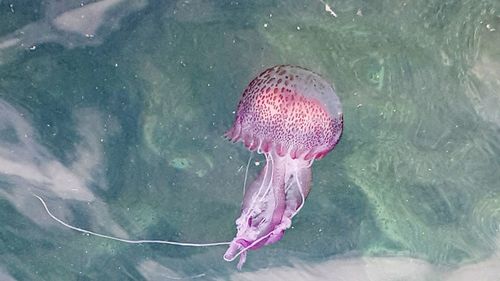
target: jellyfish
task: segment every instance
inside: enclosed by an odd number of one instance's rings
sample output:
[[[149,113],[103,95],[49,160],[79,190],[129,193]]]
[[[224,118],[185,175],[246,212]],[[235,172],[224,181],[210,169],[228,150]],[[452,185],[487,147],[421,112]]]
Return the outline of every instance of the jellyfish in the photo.
[[[238,269],[242,268],[249,250],[255,250],[279,241],[287,229],[291,227],[292,219],[302,208],[311,188],[312,173],[311,168],[314,160],[322,158],[333,149],[339,140],[343,129],[343,118],[340,102],[332,85],[316,73],[302,67],[287,65],[279,65],[267,69],[251,82],[244,91],[238,105],[234,122],[231,128],[224,135],[233,142],[241,141],[249,150],[264,154],[267,163],[245,191],[240,216],[236,220],[237,233],[232,241],[205,243],[199,243],[146,239],[130,239],[95,232],[72,225],[55,216],[41,196],[33,194],[41,203],[47,214],[55,221],[67,228],[90,235],[131,244],[164,244],[183,247],[229,246],[223,257],[227,261],[232,261],[239,257]]]
[[[320,159],[333,149],[339,140],[343,129],[343,117],[340,102],[332,85],[319,75],[303,67],[288,65],[278,65],[267,69],[250,82],[244,91],[238,104],[234,123],[224,136],[234,142],[242,142],[247,149],[265,155],[266,163],[256,178],[245,190],[240,215],[236,220],[237,233],[224,255],[225,261],[232,261],[240,257],[237,266],[240,270],[245,262],[248,250],[255,250],[279,241],[292,223],[292,219],[301,209],[311,189],[312,169],[313,160]]]

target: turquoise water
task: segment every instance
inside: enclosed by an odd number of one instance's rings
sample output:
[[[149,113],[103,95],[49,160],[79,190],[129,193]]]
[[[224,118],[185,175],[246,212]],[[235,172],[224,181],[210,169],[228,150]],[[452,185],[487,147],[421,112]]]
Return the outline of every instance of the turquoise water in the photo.
[[[142,1],[114,0],[89,1],[0,1],[0,280],[159,280],[180,279],[219,280],[371,280],[499,280],[500,211],[500,3],[496,1],[265,1]],[[242,271],[221,259],[226,247],[191,248],[163,245],[131,245],[78,233],[53,222],[33,193],[43,196],[53,213],[71,224],[97,232],[132,239],[146,238],[193,242],[230,241],[235,233],[234,221],[239,212],[246,164],[251,154],[240,144],[227,143],[221,136],[231,125],[238,98],[247,83],[264,68],[283,63],[300,65],[316,71],[334,83],[343,106],[345,124],[343,137],[333,152],[313,165],[313,188],[303,209],[294,219],[294,225],[279,243],[251,252]],[[249,167],[250,180],[263,165],[264,157],[254,156]],[[327,3],[338,17],[324,9]]]

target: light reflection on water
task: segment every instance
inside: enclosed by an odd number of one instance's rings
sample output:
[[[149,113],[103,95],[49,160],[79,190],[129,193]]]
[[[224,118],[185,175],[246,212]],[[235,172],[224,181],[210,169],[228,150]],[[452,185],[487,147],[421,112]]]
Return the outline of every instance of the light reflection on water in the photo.
[[[106,0],[86,2],[54,1],[7,4],[0,12],[0,246],[0,280],[44,280],[107,279],[158,280],[188,278],[204,280],[243,280],[296,278],[306,280],[496,280],[500,215],[499,135],[500,73],[500,22],[498,1],[463,2],[459,1],[366,1],[327,2],[338,16],[333,18],[321,1],[255,2],[221,1],[148,1]],[[230,125],[238,97],[248,81],[264,67],[281,63],[299,64],[319,72],[335,83],[345,111],[345,133],[339,145],[329,156],[315,164],[313,189],[301,213],[294,220],[294,226],[280,243],[251,253],[243,273],[221,259],[225,248],[194,249],[147,245],[132,246],[82,235],[58,226],[45,213],[31,192],[43,195],[56,216],[86,229],[132,239],[145,238],[195,242],[230,241],[241,198],[241,187],[249,154],[243,147],[226,142],[221,136]],[[251,165],[249,177],[254,177],[259,167]]]

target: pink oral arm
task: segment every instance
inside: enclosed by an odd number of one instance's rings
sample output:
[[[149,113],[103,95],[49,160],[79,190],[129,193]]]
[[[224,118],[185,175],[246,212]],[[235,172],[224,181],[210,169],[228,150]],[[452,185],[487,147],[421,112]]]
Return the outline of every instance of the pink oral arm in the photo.
[[[310,191],[311,186],[312,173],[310,167],[304,168],[296,169],[288,167],[286,174],[287,183],[285,187],[286,194],[285,209],[282,219],[280,224],[276,225],[272,236],[266,241],[266,245],[274,243],[280,240],[284,234],[285,230],[291,227],[292,219],[300,210],[304,204],[304,202]]]
[[[276,226],[280,224],[286,207],[285,186],[284,178],[285,176],[285,169],[284,160],[277,158],[271,159],[266,165],[257,178],[250,186],[245,193],[240,217],[236,220],[237,230],[237,234],[224,256],[225,261],[233,261],[236,257],[249,249],[257,249],[263,247],[268,239],[275,235],[282,236],[280,232],[275,232]],[[243,254],[240,260],[241,266],[244,261]]]
[[[238,231],[224,257],[228,261],[232,261],[240,254],[240,260],[237,268],[241,268],[246,258],[246,251],[250,249],[254,250],[279,241],[283,236],[286,229],[290,228],[292,219],[301,209],[310,190],[311,182],[311,169],[308,167],[299,167],[295,165],[286,165],[283,159],[278,158],[274,158],[266,165],[257,178],[246,191],[245,194],[240,217],[236,220]]]

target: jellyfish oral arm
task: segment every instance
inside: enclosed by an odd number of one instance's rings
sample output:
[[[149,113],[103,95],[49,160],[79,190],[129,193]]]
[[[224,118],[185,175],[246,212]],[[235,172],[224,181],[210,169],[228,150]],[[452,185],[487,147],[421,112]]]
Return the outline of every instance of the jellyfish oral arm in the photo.
[[[225,261],[231,261],[240,256],[240,260],[237,268],[241,268],[246,258],[246,251],[249,249],[257,249],[265,245],[267,240],[274,234],[275,226],[281,222],[285,209],[285,164],[282,159],[276,158],[270,155],[266,155],[267,161],[265,166],[258,176],[245,191],[240,217],[236,220],[237,232],[236,237],[234,238],[224,256]]]
[[[240,256],[238,268],[242,266],[246,258],[246,252],[250,249],[254,250],[278,241],[283,237],[285,230],[291,227],[292,219],[301,209],[310,190],[311,174],[310,161],[292,160],[289,156],[281,157],[271,153],[266,155],[267,163],[256,179],[245,192],[240,218],[236,219],[237,233],[223,258],[229,262]]]
[[[266,245],[274,243],[280,240],[284,234],[285,230],[291,227],[292,219],[302,208],[306,198],[310,192],[312,173],[310,167],[298,167],[295,165],[288,165],[285,177],[287,179],[286,188],[286,193],[285,210],[280,224],[276,226],[274,232],[280,233],[277,235],[273,235],[266,241]]]

